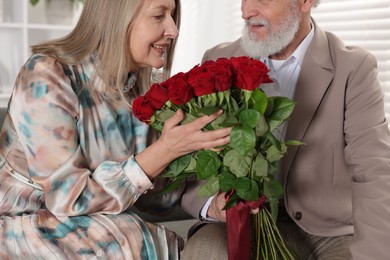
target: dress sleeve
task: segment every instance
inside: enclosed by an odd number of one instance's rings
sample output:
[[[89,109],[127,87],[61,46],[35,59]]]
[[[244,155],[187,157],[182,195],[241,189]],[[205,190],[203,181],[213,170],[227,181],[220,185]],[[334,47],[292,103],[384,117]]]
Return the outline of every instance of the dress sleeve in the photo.
[[[152,184],[135,160],[133,155],[121,162],[113,161],[103,161],[92,172],[80,144],[77,124],[80,112],[78,96],[72,87],[73,83],[65,73],[63,67],[55,60],[46,56],[40,56],[34,55],[20,71],[10,103],[10,113],[21,144],[26,156],[30,178],[42,187],[47,208],[54,214],[58,215],[71,216],[99,213],[113,214],[122,212],[135,202],[140,195],[152,186]],[[85,129],[85,131],[95,131],[92,129]]]

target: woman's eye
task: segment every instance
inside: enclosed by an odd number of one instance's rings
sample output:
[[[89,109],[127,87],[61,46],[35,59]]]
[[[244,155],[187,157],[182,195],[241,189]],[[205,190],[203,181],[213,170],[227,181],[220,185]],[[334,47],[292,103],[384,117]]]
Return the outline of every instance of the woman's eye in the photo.
[[[164,15],[157,15],[153,17],[157,20],[162,20],[164,17]]]

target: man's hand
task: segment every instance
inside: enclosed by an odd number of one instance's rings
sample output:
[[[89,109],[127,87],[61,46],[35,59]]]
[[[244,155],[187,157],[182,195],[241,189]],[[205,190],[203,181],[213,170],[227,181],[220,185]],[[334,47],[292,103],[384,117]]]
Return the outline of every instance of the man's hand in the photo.
[[[226,222],[226,210],[223,210],[224,207],[226,203],[226,197],[225,199],[226,193],[224,192],[219,192],[213,199],[209,207],[207,214],[208,217],[222,222]],[[251,209],[250,212],[251,214],[255,214],[259,212],[259,208],[255,208],[257,209]]]
[[[225,206],[226,202],[225,195],[227,194],[224,192],[220,192],[222,193],[218,193],[213,199],[208,210],[207,215],[209,217],[218,220],[222,222],[226,222],[226,211],[222,209]]]

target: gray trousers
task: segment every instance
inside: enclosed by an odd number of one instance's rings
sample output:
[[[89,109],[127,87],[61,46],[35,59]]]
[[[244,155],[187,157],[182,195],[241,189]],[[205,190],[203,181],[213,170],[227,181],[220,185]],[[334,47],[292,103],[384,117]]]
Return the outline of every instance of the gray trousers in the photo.
[[[302,260],[343,260],[350,259],[349,244],[352,236],[328,237],[323,237],[311,235],[305,232],[300,228],[295,223],[288,215],[280,215],[277,222],[279,229],[288,243]],[[227,248],[226,227],[225,223],[210,223],[202,226],[188,239],[181,254],[180,260],[198,260],[202,259],[213,260],[221,260],[228,259]]]

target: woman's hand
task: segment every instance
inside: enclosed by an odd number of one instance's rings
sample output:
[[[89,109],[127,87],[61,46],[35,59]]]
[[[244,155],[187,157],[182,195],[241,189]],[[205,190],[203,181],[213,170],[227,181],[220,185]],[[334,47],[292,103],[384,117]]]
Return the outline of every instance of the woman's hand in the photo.
[[[183,111],[179,110],[170,118],[165,122],[161,137],[158,140],[136,156],[136,159],[138,163],[147,175],[151,178],[155,177],[172,161],[179,157],[197,150],[210,149],[228,144],[230,141],[230,137],[231,127],[214,130],[206,131],[201,130],[223,113],[223,111],[219,111],[209,116],[203,116],[193,121],[183,125],[179,125],[184,119],[185,116]]]
[[[211,122],[221,115],[223,111],[221,110],[209,116],[203,116],[191,122],[184,125],[178,125],[184,118],[184,112],[180,109],[171,117],[165,123],[160,140],[164,145],[169,153],[173,156],[173,160],[181,156],[197,150],[206,149],[212,149],[229,143],[231,128],[224,128],[216,130],[206,131],[201,130]]]

